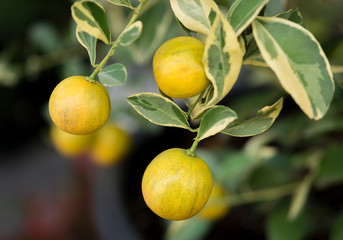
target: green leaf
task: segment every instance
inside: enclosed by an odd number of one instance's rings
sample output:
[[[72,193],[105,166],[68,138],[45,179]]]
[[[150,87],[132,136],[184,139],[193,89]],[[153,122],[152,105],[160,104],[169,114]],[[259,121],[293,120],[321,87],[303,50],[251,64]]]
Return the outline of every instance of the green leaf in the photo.
[[[210,14],[214,12],[219,13],[220,11],[218,7],[213,0],[170,0],[171,7],[175,15],[182,24],[187,28],[195,32],[203,33],[204,34],[208,34],[210,30],[211,26],[210,19],[209,20]]]
[[[128,7],[128,8],[132,9],[133,8],[130,1],[128,0],[106,0],[109,2],[115,5]]]
[[[59,77],[62,79],[72,76],[80,76],[85,73],[88,73],[89,69],[89,67],[80,56],[75,54],[75,55],[68,58],[64,61],[63,62]]]
[[[272,16],[281,12],[284,11],[287,1],[283,0],[270,0],[268,4],[266,6],[264,10],[263,16]]]
[[[148,8],[140,15],[140,19],[143,23],[144,27],[144,30],[141,35],[130,47],[120,48],[116,49],[116,56],[124,61],[133,62],[140,65],[148,63],[157,49],[166,39],[166,34],[175,34],[170,31],[175,31],[178,27],[170,27],[173,22],[176,26],[175,18],[170,8],[170,5],[168,1],[157,1]]]
[[[288,11],[277,14],[275,17],[281,18],[289,20],[293,22],[301,25],[304,26],[302,16],[298,8],[293,8],[289,10]]]
[[[206,74],[209,80],[211,81],[213,89],[213,96],[206,102],[197,106],[193,112],[193,118],[196,118],[209,108],[217,103],[225,97],[232,88],[238,77],[242,65],[243,55],[239,42],[234,31],[228,22],[223,16],[222,14],[218,13],[212,27],[206,42],[203,59]]]
[[[338,215],[334,221],[333,227],[332,227],[330,236],[330,240],[339,240],[343,239],[343,211],[341,211]]]
[[[61,46],[60,42],[61,40],[58,35],[57,31],[54,26],[50,23],[49,23],[45,21],[41,22],[38,22],[29,27],[28,35],[30,42],[37,48],[45,53],[47,53],[55,50]]]
[[[277,101],[277,102],[270,106],[267,106],[258,111],[258,114],[254,117],[247,120],[242,121],[234,122],[225,128],[222,133],[238,137],[246,137],[256,135],[262,133],[271,127],[275,120],[278,116],[282,108],[283,104],[283,97]]]
[[[277,206],[269,215],[267,221],[267,239],[270,240],[302,240],[305,235],[307,230],[306,227],[306,216],[303,211],[298,217],[298,218],[293,221],[289,221],[287,218],[288,208],[288,204],[282,203]]]
[[[174,102],[167,98],[155,93],[141,93],[135,95],[129,96],[127,99],[130,105],[141,115],[151,122],[158,125],[165,126],[184,128],[190,130],[190,127],[185,114]]]
[[[243,151],[240,152],[228,152],[220,158],[221,162],[221,166],[216,173],[216,177],[221,183],[222,181],[229,190],[235,191],[239,185],[246,176],[251,169],[259,163],[254,159],[250,157]]]
[[[87,50],[90,60],[91,63],[94,67],[96,60],[96,49],[97,39],[86,32],[81,30],[79,27],[77,27],[76,32],[77,39],[82,46]]]
[[[339,182],[339,183],[343,183],[343,160],[342,162],[343,150],[340,144],[334,144],[329,146],[328,146],[320,163],[320,165],[318,175],[316,180],[317,182],[320,186],[324,186]]]
[[[103,7],[97,2],[88,0],[78,1],[73,4],[71,8],[73,20],[74,19],[80,29],[81,30],[96,38],[101,40],[107,44],[111,43],[111,34],[110,29],[107,22],[106,15]]]
[[[256,42],[253,36],[253,34],[251,34],[247,36],[248,42],[246,47],[246,51],[243,64],[248,65],[259,66],[264,67],[268,67],[259,50]]]
[[[141,21],[136,21],[138,22],[133,23],[130,27],[125,30],[120,37],[120,45],[125,46],[127,46],[134,42],[134,41],[138,39],[142,32],[142,29],[143,25]]]
[[[213,224],[209,221],[207,221],[194,217],[193,218],[185,220],[179,221],[170,221],[169,225],[168,226],[165,238],[167,240],[195,240],[202,239],[209,231]]]
[[[119,63],[115,63],[101,70],[98,75],[99,77],[100,82],[105,86],[107,87],[122,86],[126,81],[127,76],[127,72],[125,67],[123,64]]]
[[[253,36],[253,33],[246,38],[250,39],[248,40],[247,49],[246,53],[244,57],[244,64],[249,65],[251,65],[263,67],[269,67],[261,55],[256,42]],[[277,14],[279,15],[273,16],[276,17],[286,19],[298,24],[304,26],[302,19],[302,16],[298,8],[294,8],[282,13]]]
[[[317,120],[322,118],[326,113],[333,97],[334,89],[334,81],[329,63],[320,45],[312,34],[307,30],[299,25],[287,20],[279,18],[263,17],[257,17],[252,25],[255,39],[263,57],[272,70],[274,71],[283,87],[291,96],[309,118]]]
[[[237,116],[235,112],[229,108],[224,106],[215,106],[211,108],[203,115],[198,131],[198,134],[196,138],[196,139],[200,140],[199,141],[216,134],[223,130],[226,126],[237,118]]]
[[[232,5],[229,10],[227,16],[227,18],[236,33],[237,36],[241,34],[247,27],[258,15],[262,8],[267,4],[269,0],[253,0],[255,1],[247,0],[236,0]]]

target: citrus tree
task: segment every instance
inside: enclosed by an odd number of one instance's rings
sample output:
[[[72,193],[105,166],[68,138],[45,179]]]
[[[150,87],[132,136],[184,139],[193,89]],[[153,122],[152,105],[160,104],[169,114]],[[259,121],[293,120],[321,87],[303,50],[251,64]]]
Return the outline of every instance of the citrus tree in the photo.
[[[143,117],[152,123],[160,126],[181,128],[195,135],[194,141],[188,149],[173,148],[160,153],[148,166],[142,180],[142,189],[144,198],[148,206],[161,217],[172,220],[178,220],[190,218],[200,212],[199,217],[212,214],[201,211],[210,197],[213,180],[219,178],[208,170],[207,163],[211,168],[211,163],[199,157],[196,152],[199,142],[217,134],[223,134],[235,137],[251,137],[263,133],[270,128],[283,108],[283,97],[275,99],[260,109],[256,108],[256,115],[246,118],[239,116],[236,111],[222,101],[230,94],[238,79],[243,65],[251,65],[272,69],[283,90],[283,94],[293,99],[303,113],[311,120],[320,120],[326,115],[334,95],[335,85],[330,64],[321,46],[312,33],[304,25],[300,11],[296,8],[270,15],[268,0],[237,0],[230,4],[219,4],[212,0],[169,0],[170,7],[186,36],[175,37],[161,44],[153,54],[152,69],[159,92],[141,92],[127,97],[128,103]],[[119,87],[126,83],[127,73],[125,66],[121,63],[107,64],[109,59],[119,50],[125,48],[129,49],[145,30],[145,25],[138,20],[149,0],[142,0],[136,3],[125,0],[110,0],[106,2],[131,9],[132,14],[122,32],[113,37],[107,19],[105,9],[99,2],[91,0],[82,0],[74,3],[71,9],[73,18],[77,24],[76,33],[78,41],[87,51],[94,70],[89,77],[70,77],[80,82],[62,88],[70,78],[63,80],[52,93],[49,106],[50,114],[55,124],[63,130],[75,134],[93,133],[107,122],[110,105],[105,87]],[[306,197],[318,167],[313,165],[313,169],[302,181],[285,186],[272,192],[281,193],[272,196],[280,197],[294,192],[294,200],[289,213],[290,219],[296,219],[305,203]],[[269,192],[259,192],[254,194],[233,196],[231,201],[232,205],[258,200],[268,199],[259,196],[270,196]],[[224,212],[228,211],[230,199],[224,190],[217,190],[217,184],[213,191],[220,196],[219,207]],[[108,46],[108,51],[101,61],[97,60],[96,47],[99,40]],[[204,222],[195,220],[184,226],[204,226]],[[151,49],[140,49],[151,53]],[[155,23],[149,22],[148,28]],[[170,236],[176,236],[174,231]]]

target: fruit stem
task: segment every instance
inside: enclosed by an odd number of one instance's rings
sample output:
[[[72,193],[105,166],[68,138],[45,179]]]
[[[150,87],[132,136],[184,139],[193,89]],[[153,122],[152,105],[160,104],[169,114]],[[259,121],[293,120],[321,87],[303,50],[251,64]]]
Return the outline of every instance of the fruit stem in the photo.
[[[97,75],[103,68],[105,64],[106,64],[110,57],[114,55],[115,51],[120,45],[120,39],[122,35],[135,21],[148,1],[149,0],[141,0],[139,5],[135,8],[134,7],[134,12],[131,18],[127,24],[122,32],[113,43],[110,49],[107,54],[103,59],[97,66],[90,76],[89,77],[90,80],[94,80],[94,79]]]
[[[204,93],[204,90],[198,97],[196,101],[191,105],[187,113],[188,116],[190,116],[195,107],[202,98]]]
[[[195,151],[198,145],[199,141],[198,139],[195,139],[190,149],[186,150],[186,154],[193,157],[194,156],[196,156]]]

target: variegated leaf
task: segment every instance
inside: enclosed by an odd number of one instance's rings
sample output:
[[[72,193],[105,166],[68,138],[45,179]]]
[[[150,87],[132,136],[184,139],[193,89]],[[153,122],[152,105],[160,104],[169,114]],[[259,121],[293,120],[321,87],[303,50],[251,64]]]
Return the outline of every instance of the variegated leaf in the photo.
[[[196,139],[200,141],[206,138],[214,135],[218,133],[224,129],[230,123],[234,121],[237,117],[236,113],[234,111],[227,107],[223,106],[214,106],[205,113],[202,118],[201,121]]]
[[[141,21],[138,21],[134,23],[121,34],[120,39],[120,44],[123,46],[127,46],[131,44],[133,42],[138,39],[142,32],[143,25]]]
[[[166,39],[166,34],[168,33],[170,25],[174,20],[174,15],[170,8],[170,5],[168,1],[158,1],[150,7],[149,7],[140,15],[140,19],[145,25],[150,27],[144,29],[144,30],[138,39],[134,42],[132,47],[128,48],[122,48],[117,50],[127,50],[132,57],[132,60],[136,63],[140,65],[144,64],[150,61],[158,46],[160,46]]]
[[[270,106],[267,106],[261,109],[256,116],[247,120],[242,121],[234,122],[226,127],[222,132],[222,133],[233,136],[240,137],[244,137],[253,136],[262,133],[271,127],[275,120],[278,116],[282,108],[283,104],[283,98],[280,98],[277,102]]]
[[[120,6],[124,6],[132,9],[133,8],[130,1],[128,0],[106,0],[109,2],[116,5]]]
[[[97,2],[88,0],[78,1],[73,4],[71,8],[72,12],[72,16],[74,20],[82,31],[86,32],[90,35],[96,38],[101,40],[107,44],[111,43],[111,34],[110,29],[108,25],[105,12],[103,7]]]
[[[320,45],[312,34],[300,25],[284,19],[268,17],[257,17],[253,24],[253,31],[256,42],[263,57],[267,63],[275,73],[284,89],[288,92],[303,111],[309,118],[317,120],[322,118],[327,111],[333,97],[334,89],[334,83],[332,74],[329,63]]]
[[[223,15],[219,13],[214,22],[206,42],[203,60],[206,74],[209,80],[211,81],[213,89],[213,93],[209,99],[203,104],[198,105],[193,112],[192,117],[196,118],[201,115],[204,111],[217,103],[227,95],[235,83],[237,79],[242,65],[243,55],[240,44],[233,29]]]
[[[248,43],[246,55],[244,56],[244,60],[243,64],[247,65],[251,65],[263,67],[269,67],[261,55],[261,54],[258,48],[255,40],[252,35],[247,36],[248,40]],[[302,16],[300,12],[296,7],[285,12],[280,13],[274,16],[274,17],[283,18],[289,20],[293,22],[301,25],[304,26],[302,19]]]
[[[99,77],[100,82],[105,86],[108,87],[121,86],[125,84],[127,77],[127,71],[124,65],[120,63],[115,63],[101,70],[98,75]]]
[[[155,93],[139,93],[141,94],[136,94],[128,97],[127,99],[129,103],[138,113],[151,122],[158,125],[164,126],[177,127],[181,128],[190,129],[190,127],[185,114],[174,102],[167,98]]]
[[[302,16],[298,8],[293,8],[285,12],[280,13],[274,16],[276,17],[285,19],[289,20],[293,22],[301,25],[304,26]]]
[[[236,0],[232,5],[229,10],[227,16],[227,18],[231,25],[235,31],[237,36],[239,36],[252,21],[256,18],[263,7],[267,4],[269,0]]]
[[[86,32],[81,30],[79,27],[77,27],[76,32],[77,39],[82,46],[87,50],[90,60],[91,63],[94,67],[96,60],[96,47],[97,39]]]
[[[213,0],[170,0],[171,6],[175,15],[182,24],[187,28],[195,32],[199,32],[207,35],[210,30],[211,26],[211,16],[213,16],[213,13],[217,13],[221,11]]]

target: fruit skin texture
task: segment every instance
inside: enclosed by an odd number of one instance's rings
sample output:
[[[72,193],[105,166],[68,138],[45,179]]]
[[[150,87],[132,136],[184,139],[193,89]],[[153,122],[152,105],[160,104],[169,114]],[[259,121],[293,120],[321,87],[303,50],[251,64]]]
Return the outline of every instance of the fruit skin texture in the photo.
[[[86,135],[78,135],[70,134],[66,132],[63,131],[54,125],[53,124],[50,128],[50,139],[53,145],[58,152],[62,155],[73,158],[81,155],[88,150],[91,145],[93,140],[93,136],[92,134]]]
[[[73,76],[65,79],[58,84],[53,91],[50,97],[49,104],[49,112],[53,122],[61,129],[66,132],[73,134],[89,134],[101,128],[108,120],[110,113],[111,105],[108,93],[105,87],[97,81],[91,82],[86,80],[86,77],[82,76]]]
[[[204,45],[200,40],[190,37],[177,37],[167,41],[159,47],[154,56],[153,61],[153,70],[156,82],[160,90],[169,97],[183,99],[192,97],[197,95],[204,91],[209,84],[210,83],[206,76],[202,60],[204,49]]]
[[[127,132],[120,128],[114,123],[107,123],[105,126],[95,133],[95,139],[91,149],[91,156],[93,161],[97,164],[101,166],[106,166],[111,165],[117,163],[123,159],[128,152],[131,146],[131,137]]]
[[[156,156],[146,169],[143,176],[142,183],[142,191],[145,202],[153,212],[163,218],[171,220],[182,220],[192,217],[200,211],[206,203],[210,195],[212,187],[212,174],[206,163],[200,158],[196,156],[192,157],[187,155],[186,150],[178,148],[173,148],[165,151]]]
[[[219,183],[215,182],[214,182],[211,194],[208,201],[205,206],[198,215],[198,217],[203,219],[210,220],[217,220],[225,216],[229,211],[230,207],[227,202],[223,201],[223,198],[228,195],[226,191]]]

